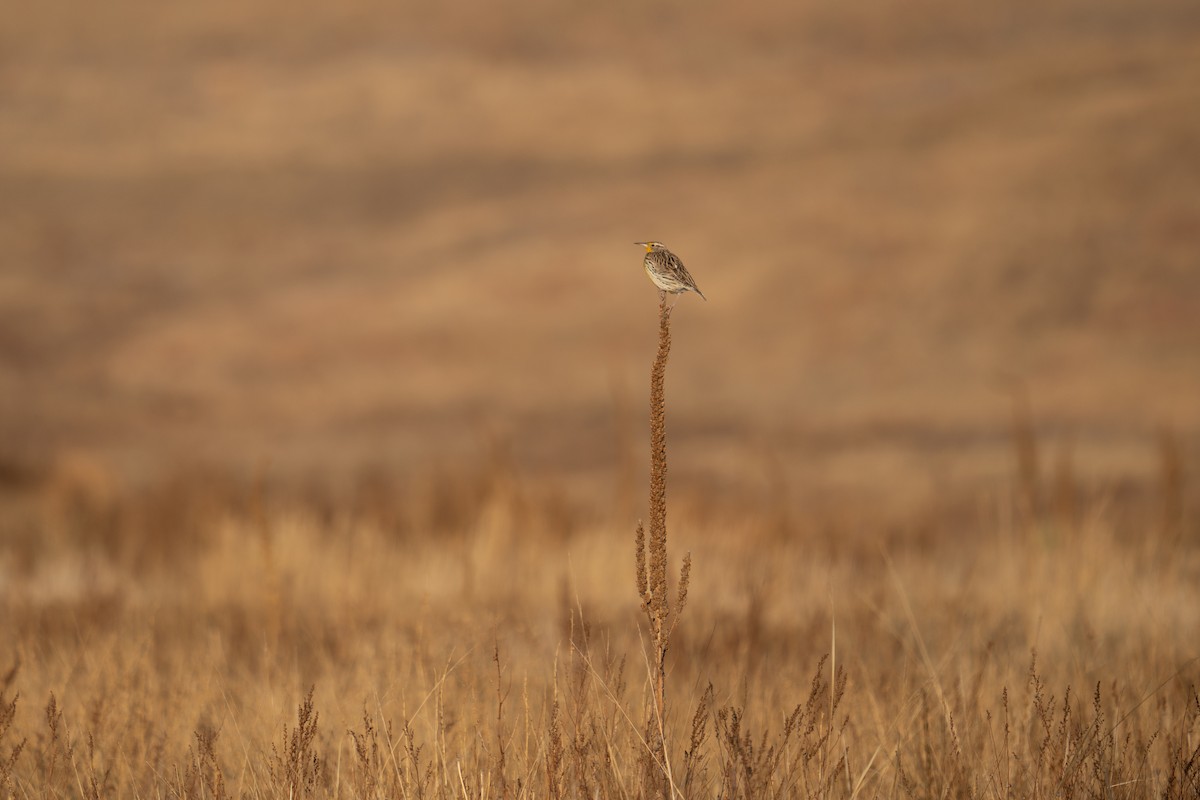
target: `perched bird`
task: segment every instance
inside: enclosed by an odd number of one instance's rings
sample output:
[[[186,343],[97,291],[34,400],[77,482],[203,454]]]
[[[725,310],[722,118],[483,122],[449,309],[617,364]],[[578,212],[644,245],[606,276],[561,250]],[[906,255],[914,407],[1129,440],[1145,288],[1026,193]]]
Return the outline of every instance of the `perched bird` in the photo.
[[[644,267],[651,280],[662,292],[676,294],[692,291],[706,299],[693,278],[678,256],[668,250],[661,242],[649,241],[634,243],[645,247]]]

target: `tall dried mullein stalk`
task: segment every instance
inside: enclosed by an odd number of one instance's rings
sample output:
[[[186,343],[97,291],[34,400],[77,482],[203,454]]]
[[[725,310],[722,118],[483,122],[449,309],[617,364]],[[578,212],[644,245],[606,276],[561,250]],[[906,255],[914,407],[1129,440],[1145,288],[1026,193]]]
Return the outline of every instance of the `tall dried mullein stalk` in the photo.
[[[664,794],[671,794],[671,779],[665,744],[666,694],[666,660],[670,639],[686,601],[691,562],[690,554],[685,555],[678,585],[675,608],[672,613],[668,595],[667,563],[666,450],[664,379],[671,344],[670,325],[671,307],[666,306],[666,296],[661,295],[659,311],[659,344],[651,375],[650,409],[651,455],[648,552],[645,527],[639,520],[635,538],[636,582],[643,610],[647,617],[652,648],[651,683],[653,702],[647,725],[653,768],[661,775]]]

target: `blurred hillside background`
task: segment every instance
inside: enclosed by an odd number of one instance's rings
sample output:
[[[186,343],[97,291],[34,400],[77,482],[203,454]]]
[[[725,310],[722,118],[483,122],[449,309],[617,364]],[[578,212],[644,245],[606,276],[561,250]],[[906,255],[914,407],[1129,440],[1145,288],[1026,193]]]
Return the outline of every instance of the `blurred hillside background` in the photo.
[[[1014,428],[1036,434],[1042,471],[1055,462],[1085,483],[1157,480],[1163,458],[1193,470],[1200,444],[1200,7],[1193,2],[819,3],[454,3],[4,3],[0,36],[0,459],[14,482],[74,463],[122,484],[193,468],[335,482],[370,473],[409,475],[497,457],[529,476],[553,477],[565,492],[603,504],[644,471],[645,388],[654,342],[656,297],[633,241],[659,238],[681,254],[711,302],[685,297],[675,315],[676,344],[668,380],[673,490],[732,500],[769,495],[787,504],[907,509],[1006,479],[1014,472]]]

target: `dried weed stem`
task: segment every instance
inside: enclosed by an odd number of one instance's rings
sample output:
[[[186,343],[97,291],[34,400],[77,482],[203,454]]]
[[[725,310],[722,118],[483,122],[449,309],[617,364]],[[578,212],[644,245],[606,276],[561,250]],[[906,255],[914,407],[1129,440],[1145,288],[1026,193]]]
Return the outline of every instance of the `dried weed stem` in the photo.
[[[665,796],[671,792],[672,784],[665,746],[666,692],[666,659],[671,635],[686,601],[690,572],[690,554],[685,556],[679,580],[675,614],[671,613],[668,592],[667,565],[666,481],[667,471],[665,417],[665,373],[671,345],[670,318],[672,307],[667,306],[665,294],[660,293],[658,349],[651,373],[650,402],[650,434],[651,454],[648,553],[645,528],[639,520],[635,536],[636,584],[648,622],[652,646],[651,683],[653,706],[647,725],[652,761],[648,772],[661,771],[663,779],[660,790]]]

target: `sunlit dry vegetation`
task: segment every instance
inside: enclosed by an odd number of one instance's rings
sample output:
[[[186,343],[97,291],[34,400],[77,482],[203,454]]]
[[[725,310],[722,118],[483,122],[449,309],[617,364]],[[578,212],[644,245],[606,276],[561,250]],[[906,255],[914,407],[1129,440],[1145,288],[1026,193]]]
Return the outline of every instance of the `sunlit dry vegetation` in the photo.
[[[1200,79],[1200,12],[1193,0],[711,4],[674,2],[352,3],[116,0],[110,3],[6,3],[0,39],[0,799],[139,798],[1179,798],[1200,797]],[[653,295],[632,242],[656,237],[684,257],[710,302],[683,297],[655,346]]]
[[[665,785],[646,726],[655,716],[653,634],[640,618],[630,525],[595,511],[540,512],[541,499],[502,464],[431,489],[396,479],[386,501],[367,501],[376,489],[324,500],[263,485],[235,486],[199,476],[101,503],[78,487],[39,481],[6,486],[4,604],[3,781],[12,796],[492,797],[651,796],[664,784],[672,796],[772,796],[1189,797],[1200,781],[1200,712],[1194,632],[1200,622],[1200,558],[1193,518],[1172,517],[1176,487],[1076,495],[1069,510],[1050,500],[1026,514],[1014,490],[970,518],[929,519],[900,531],[780,528],[759,508],[700,515],[685,492],[672,493],[671,564],[689,549],[693,559],[686,611],[675,626],[666,662]]]
[[[677,585],[670,585],[663,392],[671,313],[664,308],[652,381],[649,535],[639,522],[635,536],[604,510],[572,508],[528,488],[513,465],[502,460],[431,483],[377,475],[326,493],[193,474],[130,494],[114,493],[82,466],[42,470],[10,464],[5,473],[5,637],[11,662],[0,698],[0,783],[11,797],[335,797],[1190,797],[1200,790],[1200,666],[1190,632],[1200,624],[1200,556],[1194,515],[1196,488],[1183,474],[1176,439],[1162,435],[1160,475],[1153,484],[1084,490],[1067,468],[1044,480],[1036,432],[1020,404],[1013,429],[1011,476],[985,495],[975,517],[944,511],[892,530],[831,523],[820,531],[755,505],[717,510],[686,494],[676,499],[672,539],[689,549]]]

